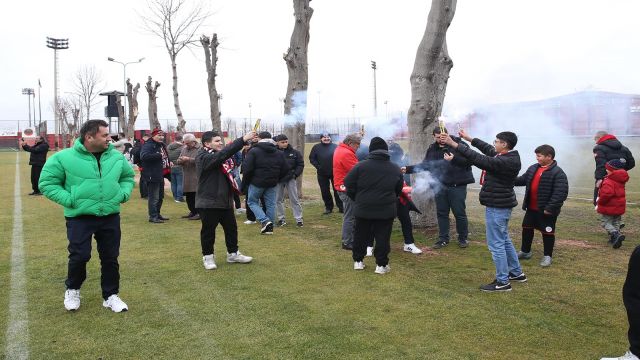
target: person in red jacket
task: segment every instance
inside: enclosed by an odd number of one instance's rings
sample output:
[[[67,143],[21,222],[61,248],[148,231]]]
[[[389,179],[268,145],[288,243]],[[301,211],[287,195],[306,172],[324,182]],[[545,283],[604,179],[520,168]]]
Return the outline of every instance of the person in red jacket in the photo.
[[[625,188],[625,184],[629,179],[629,175],[625,169],[626,165],[626,160],[622,158],[608,161],[605,166],[607,175],[604,178],[599,187],[598,194],[596,201],[596,211],[602,215],[601,221],[603,227],[610,236],[609,243],[615,249],[620,248],[626,237],[620,233],[622,216],[625,212],[626,203]]]
[[[342,248],[346,250],[352,250],[353,244],[355,221],[353,209],[354,203],[347,195],[344,180],[347,174],[358,162],[356,155],[356,150],[360,147],[361,139],[360,135],[356,134],[348,134],[341,144],[337,147],[334,153],[333,162],[334,189],[338,192],[338,196],[342,200],[343,204],[342,244]]]

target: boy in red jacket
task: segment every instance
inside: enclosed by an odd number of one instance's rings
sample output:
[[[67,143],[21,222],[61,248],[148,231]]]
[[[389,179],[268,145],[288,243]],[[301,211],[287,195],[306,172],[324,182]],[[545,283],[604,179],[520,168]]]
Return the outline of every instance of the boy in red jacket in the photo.
[[[621,216],[625,213],[626,202],[625,189],[625,183],[629,180],[629,176],[625,168],[626,164],[626,160],[621,158],[608,161],[605,166],[607,174],[600,185],[596,202],[596,211],[602,215],[601,221],[603,227],[608,233],[610,237],[609,242],[614,249],[620,248],[626,237],[620,233]]]

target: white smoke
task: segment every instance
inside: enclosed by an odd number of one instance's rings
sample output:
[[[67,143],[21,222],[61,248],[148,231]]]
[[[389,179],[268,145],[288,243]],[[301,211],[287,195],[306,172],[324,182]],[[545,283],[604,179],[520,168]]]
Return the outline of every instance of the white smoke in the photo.
[[[434,175],[428,171],[423,171],[415,174],[412,180],[412,196],[417,200],[429,199],[433,199],[437,193],[441,190],[442,185]]]
[[[305,90],[303,91],[295,91],[292,96],[291,101],[291,113],[284,116],[284,126],[290,126],[294,125],[298,123],[306,123],[307,103],[307,91]]]

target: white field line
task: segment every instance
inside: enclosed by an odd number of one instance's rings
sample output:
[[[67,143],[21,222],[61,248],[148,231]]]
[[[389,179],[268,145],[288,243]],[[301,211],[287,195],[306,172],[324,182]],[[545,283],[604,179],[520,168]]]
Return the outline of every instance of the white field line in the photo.
[[[28,317],[27,308],[28,301],[25,288],[25,261],[23,245],[23,233],[22,212],[19,158],[21,153],[16,153],[16,170],[14,190],[14,200],[13,231],[11,249],[11,282],[9,296],[9,301],[8,322],[5,343],[6,344],[5,355],[7,359],[29,359],[29,353]]]

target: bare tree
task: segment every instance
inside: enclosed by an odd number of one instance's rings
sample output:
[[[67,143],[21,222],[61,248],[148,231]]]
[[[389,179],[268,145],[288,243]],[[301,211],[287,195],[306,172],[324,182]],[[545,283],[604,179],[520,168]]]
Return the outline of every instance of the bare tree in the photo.
[[[83,66],[76,71],[75,76],[75,92],[80,95],[86,118],[86,120],[89,120],[91,116],[91,108],[100,101],[97,101],[99,94],[104,89],[104,82],[101,73],[93,66]]]
[[[61,98],[57,101],[58,107],[57,111],[60,119],[62,120],[62,148],[66,147],[69,142],[70,144],[77,135],[77,133],[81,119],[82,111],[82,106],[81,101],[74,96]]]
[[[217,63],[217,48],[219,44],[216,33],[214,33],[211,39],[205,35],[204,35],[199,39],[203,47],[205,55],[205,63],[208,76],[207,79],[208,89],[210,101],[210,117],[213,129],[221,130],[221,114],[219,106],[219,100],[220,98],[217,91],[215,82]]]
[[[129,107],[129,118],[126,127],[122,128],[126,138],[133,138],[135,129],[135,123],[139,114],[137,97],[140,86],[139,82],[134,87],[128,78],[126,81],[127,89],[127,95]]]
[[[295,23],[291,37],[289,49],[283,56],[287,66],[288,72],[288,82],[286,96],[284,102],[285,125],[284,132],[287,136],[292,147],[304,154],[305,138],[305,126],[308,80],[308,50],[310,23],[313,11],[309,4],[310,0],[293,0]],[[302,178],[300,177],[297,182],[299,194],[302,194]]]
[[[419,161],[423,157],[427,147],[432,143],[432,131],[442,110],[450,70],[454,65],[447,51],[446,34],[455,13],[457,0],[432,0],[425,32],[417,50],[413,71],[410,77],[412,98],[408,114],[409,144],[409,153],[412,162]],[[416,216],[414,224],[418,226],[435,226],[435,214],[433,196],[423,192],[415,192],[414,199],[419,208],[423,210],[423,216]]]
[[[173,80],[173,88],[174,106],[178,121],[177,131],[184,132],[186,124],[180,106],[179,101],[177,67],[176,59],[180,51],[195,44],[195,34],[203,23],[211,14],[204,10],[202,3],[195,5],[191,10],[184,7],[186,0],[148,0],[149,14],[142,17],[144,28],[156,36],[162,39],[171,61]]]
[[[149,123],[152,130],[156,128],[161,129],[161,125],[158,118],[157,109],[157,89],[161,84],[157,81],[152,86],[152,78],[150,75],[145,86],[148,94],[148,103]]]

